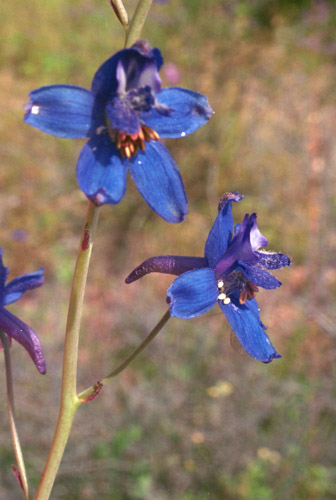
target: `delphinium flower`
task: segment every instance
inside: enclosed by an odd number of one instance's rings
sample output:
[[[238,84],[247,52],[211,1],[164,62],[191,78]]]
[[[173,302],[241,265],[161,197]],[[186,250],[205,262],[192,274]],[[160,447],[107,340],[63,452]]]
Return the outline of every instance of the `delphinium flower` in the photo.
[[[42,285],[44,281],[43,272],[43,268],[35,272],[25,274],[14,279],[6,284],[9,270],[3,265],[2,258],[2,250],[0,247],[0,330],[6,333],[9,340],[14,339],[24,347],[29,354],[39,372],[43,375],[46,371],[46,364],[39,339],[34,331],[17,317],[8,311],[5,307],[19,299],[25,291],[34,289]]]
[[[268,271],[290,265],[290,259],[284,254],[260,250],[268,245],[268,241],[258,229],[256,213],[246,214],[241,224],[236,226],[233,236],[232,231],[233,222],[232,213],[232,202],[239,202],[243,197],[237,193],[227,193],[221,198],[218,215],[206,241],[204,257],[187,257],[167,255],[150,258],[137,267],[126,279],[126,283],[130,283],[151,272],[167,273],[178,276],[166,292],[171,316],[189,319],[200,315],[211,309],[217,303],[245,350],[253,357],[263,362],[269,362],[280,356],[274,348],[265,332],[266,328],[259,318],[259,310],[255,297],[259,288],[272,289],[279,287],[281,283]]]
[[[187,210],[187,201],[182,179],[176,164],[169,152],[159,139],[183,137],[192,133],[207,122],[213,112],[204,95],[177,87],[161,88],[159,72],[163,62],[160,51],[156,48],[152,49],[147,41],[141,39],[130,48],[122,50],[103,63],[95,74],[90,91],[80,87],[68,85],[55,85],[43,87],[31,92],[29,102],[26,106],[25,122],[47,133],[64,138],[90,138],[80,153],[77,165],[77,178],[79,186],[89,199],[97,205],[120,203],[126,189],[126,175],[128,170],[142,196],[153,209],[168,222],[177,223],[184,220]]]

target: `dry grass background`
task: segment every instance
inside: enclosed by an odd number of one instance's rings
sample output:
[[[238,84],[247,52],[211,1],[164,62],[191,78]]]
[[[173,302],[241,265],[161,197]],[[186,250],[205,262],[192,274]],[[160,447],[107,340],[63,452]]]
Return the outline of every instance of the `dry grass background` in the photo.
[[[79,411],[52,498],[56,500],[169,500],[330,500],[336,498],[335,300],[336,284],[335,181],[336,7],[331,1],[224,0],[173,0],[154,4],[143,34],[179,72],[179,85],[207,94],[215,113],[208,125],[186,139],[166,142],[181,169],[189,200],[190,213],[185,224],[170,226],[149,210],[130,181],[122,204],[103,208],[95,243],[87,291],[80,350],[80,388],[103,376],[140,342],[165,311],[165,292],[172,279],[155,274],[127,287],[123,280],[132,268],[150,255],[167,254],[202,255],[204,243],[214,218],[219,197],[225,191],[237,190],[247,197],[233,210],[237,223],[246,212],[257,211],[259,226],[270,242],[270,249],[287,253],[293,260],[293,268],[277,273],[284,286],[275,292],[261,292],[258,300],[273,343],[284,357],[265,366],[246,356],[231,340],[230,329],[216,309],[197,319],[186,321],[173,319],[139,359],[101,393],[100,397]],[[45,266],[46,282],[42,289],[27,294],[10,309],[35,328],[41,338],[48,364],[47,376],[39,376],[24,351],[14,344],[12,351],[15,375],[18,423],[32,484],[36,485],[49,445],[57,415],[65,318],[73,268],[87,202],[75,183],[75,164],[83,141],[68,141],[47,136],[22,123],[23,109],[29,91],[44,84],[69,83],[89,87],[94,70],[108,57],[123,46],[123,34],[107,2],[101,0],[15,1],[0,4],[2,50],[0,56],[0,242],[12,277]],[[10,446],[5,403],[0,412],[0,500],[17,500],[19,493],[9,465],[14,461]],[[168,65],[163,70],[164,85],[170,85]],[[4,383],[0,386],[1,400],[5,401]],[[132,10],[135,0],[124,3]]]

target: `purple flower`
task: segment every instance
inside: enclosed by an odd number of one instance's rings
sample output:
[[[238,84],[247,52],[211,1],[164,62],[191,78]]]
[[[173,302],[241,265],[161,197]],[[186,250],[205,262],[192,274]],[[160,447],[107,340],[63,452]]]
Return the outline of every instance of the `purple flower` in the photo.
[[[25,291],[36,288],[42,285],[44,281],[43,272],[43,268],[35,272],[25,274],[18,277],[6,284],[9,269],[3,265],[2,258],[2,250],[0,247],[0,330],[6,333],[10,341],[13,339],[22,345],[28,352],[39,372],[43,375],[46,371],[46,363],[43,354],[40,342],[35,332],[27,325],[18,318],[9,312],[5,307],[19,299]]]
[[[195,92],[176,87],[161,89],[161,81],[158,72],[163,62],[160,51],[156,48],[152,49],[147,41],[140,40],[130,48],[122,50],[103,63],[94,76],[90,91],[83,88],[69,85],[55,85],[42,87],[30,93],[30,102],[26,105],[25,122],[47,133],[64,138],[90,138],[80,153],[77,165],[77,178],[80,189],[97,205],[119,203],[123,197],[126,189],[126,175],[128,169],[138,189],[150,207],[168,222],[177,223],[185,219],[187,211],[187,200],[182,180],[177,165],[159,138],[174,138],[183,137],[193,132],[206,123],[213,112],[204,96]]]
[[[290,265],[290,259],[282,253],[267,252],[260,249],[269,243],[257,228],[257,214],[245,215],[242,223],[236,226],[234,235],[232,235],[232,202],[239,202],[243,197],[236,193],[226,193],[221,199],[219,206],[219,213],[209,234],[205,246],[204,257],[158,256],[146,260],[127,277],[126,283],[130,283],[151,272],[171,274],[179,276],[168,289],[167,293],[171,316],[189,319],[202,314],[211,309],[217,302],[243,347],[252,356],[261,362],[269,362],[280,356],[276,351],[265,332],[266,328],[260,320],[258,307],[255,297],[259,287],[272,290],[282,284],[268,271]]]

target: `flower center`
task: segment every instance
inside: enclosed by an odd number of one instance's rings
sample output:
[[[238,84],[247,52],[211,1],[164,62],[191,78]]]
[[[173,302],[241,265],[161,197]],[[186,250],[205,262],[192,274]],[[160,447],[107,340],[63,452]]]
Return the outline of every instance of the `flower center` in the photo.
[[[135,156],[139,149],[145,152],[145,142],[149,142],[151,140],[159,141],[159,134],[155,130],[150,127],[143,125],[139,130],[139,132],[131,134],[127,134],[123,131],[119,131],[116,133],[115,142],[116,146],[119,150],[122,157],[130,158]]]
[[[218,300],[222,301],[226,305],[231,303],[230,295],[235,292],[239,290],[239,303],[242,305],[246,303],[246,300],[252,300],[256,295],[259,290],[257,286],[250,281],[246,279],[243,273],[235,271],[217,281],[218,290],[219,290]]]

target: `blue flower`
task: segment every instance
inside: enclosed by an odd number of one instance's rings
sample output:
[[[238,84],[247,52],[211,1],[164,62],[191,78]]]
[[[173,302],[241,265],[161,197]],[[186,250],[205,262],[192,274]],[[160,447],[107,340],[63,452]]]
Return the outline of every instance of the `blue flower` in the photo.
[[[18,318],[9,312],[5,307],[19,299],[25,291],[36,288],[42,285],[44,281],[43,272],[43,268],[35,272],[25,274],[18,277],[6,284],[9,269],[3,265],[2,258],[2,250],[0,247],[0,330],[6,333],[10,341],[13,339],[22,345],[28,352],[39,372],[43,375],[46,371],[46,363],[43,354],[40,342],[35,332],[27,325]]]
[[[266,328],[260,320],[258,307],[255,297],[259,287],[270,289],[278,288],[281,284],[269,271],[290,265],[290,259],[282,253],[267,252],[259,249],[268,245],[268,241],[257,228],[257,214],[245,215],[242,223],[236,226],[234,235],[232,235],[232,202],[239,202],[243,197],[236,193],[227,193],[220,199],[219,212],[206,241],[204,257],[158,256],[146,260],[127,277],[126,283],[130,283],[151,272],[159,272],[178,276],[167,291],[171,316],[188,319],[201,315],[212,308],[217,302],[240,342],[247,352],[259,361],[268,362],[280,356],[276,351],[265,332]]]
[[[160,51],[156,48],[152,49],[146,41],[140,40],[130,48],[122,50],[103,63],[93,78],[91,90],[69,85],[55,85],[42,87],[30,93],[30,100],[26,107],[25,122],[47,133],[64,138],[90,138],[80,153],[77,165],[77,178],[79,186],[89,199],[97,205],[119,203],[123,197],[126,189],[126,175],[128,170],[141,194],[152,209],[169,222],[178,223],[185,219],[187,211],[187,200],[182,180],[177,165],[159,138],[178,138],[190,134],[206,123],[213,112],[204,96],[198,93],[176,87],[161,89],[161,81],[158,72],[163,62]]]

